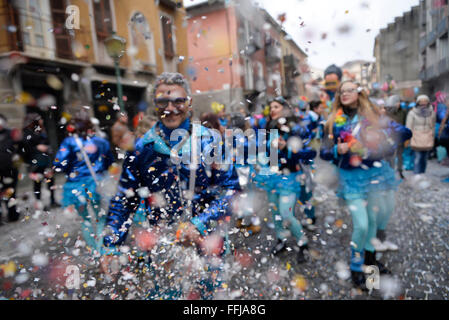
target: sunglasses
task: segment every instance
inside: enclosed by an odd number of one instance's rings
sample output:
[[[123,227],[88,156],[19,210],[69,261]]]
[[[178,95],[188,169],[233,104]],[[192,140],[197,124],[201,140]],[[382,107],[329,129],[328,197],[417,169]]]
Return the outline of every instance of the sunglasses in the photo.
[[[174,99],[164,98],[159,98],[154,100],[155,106],[158,108],[164,109],[168,107],[170,103],[174,104],[172,105],[179,109],[180,108],[185,107],[186,102],[189,101],[189,98],[178,98]]]
[[[346,93],[353,94],[351,93],[356,93],[358,91],[357,88],[352,88],[354,89],[340,90],[340,94],[342,95]]]

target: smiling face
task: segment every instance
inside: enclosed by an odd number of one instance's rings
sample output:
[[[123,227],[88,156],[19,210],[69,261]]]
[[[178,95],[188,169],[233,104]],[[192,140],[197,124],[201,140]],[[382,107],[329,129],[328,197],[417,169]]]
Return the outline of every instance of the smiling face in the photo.
[[[282,117],[283,111],[283,105],[275,101],[274,101],[270,103],[270,116],[272,120],[276,120]]]
[[[178,85],[174,85],[160,84],[157,88],[155,94],[155,101],[161,100],[162,101],[165,99],[172,100],[166,105],[160,105],[156,102],[156,106],[158,115],[163,125],[170,129],[175,129],[179,127],[187,118],[191,109],[191,99],[187,99],[187,94],[184,88]],[[174,103],[175,100],[182,101],[183,99],[187,101],[183,103]]]
[[[423,98],[419,100],[417,104],[419,108],[424,108],[428,107],[429,103],[429,101],[427,99]]]
[[[342,105],[352,107],[357,107],[358,97],[358,86],[354,83],[350,82],[346,82],[341,86],[340,93],[340,100]]]

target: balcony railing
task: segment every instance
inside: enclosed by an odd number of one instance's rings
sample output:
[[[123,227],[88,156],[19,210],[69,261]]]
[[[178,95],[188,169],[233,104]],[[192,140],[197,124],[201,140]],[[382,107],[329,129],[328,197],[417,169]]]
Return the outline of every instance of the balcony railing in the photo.
[[[267,63],[272,64],[274,64],[279,63],[282,57],[282,50],[278,45],[274,44],[269,44],[271,45],[266,46],[266,59]]]
[[[449,70],[449,58],[444,58],[440,60],[438,64],[438,75],[441,75],[447,73]]]
[[[419,43],[419,49],[421,52],[425,50],[427,46],[427,38],[428,37],[424,36],[420,38]]]
[[[448,31],[449,27],[449,17],[446,16],[439,22],[436,29],[437,29],[437,33],[438,37],[440,37],[445,33]]]
[[[437,38],[437,32],[435,28],[434,30],[433,30],[428,34],[427,39],[427,46],[430,46],[434,44]]]
[[[284,64],[286,69],[296,69],[297,67],[297,63],[296,63],[294,55],[291,54],[289,55],[284,56]]]
[[[433,65],[431,66],[426,69],[426,80],[429,80],[434,78],[437,77],[437,74],[435,69],[435,65]]]
[[[171,0],[159,0],[159,3],[171,9],[174,9],[182,7],[182,2],[179,2]]]
[[[426,77],[426,70],[421,70],[423,71],[420,71],[419,75],[419,79],[423,81],[427,80]]]

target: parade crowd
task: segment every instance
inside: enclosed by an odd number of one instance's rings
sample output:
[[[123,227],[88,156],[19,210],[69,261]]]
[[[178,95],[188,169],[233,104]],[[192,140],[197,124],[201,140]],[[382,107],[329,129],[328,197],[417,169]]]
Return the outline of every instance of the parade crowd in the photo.
[[[342,252],[350,251],[350,269],[353,286],[366,291],[366,266],[376,266],[381,274],[390,274],[390,270],[377,259],[376,252],[399,250],[393,235],[387,233],[389,220],[395,209],[395,192],[405,179],[404,171],[412,171],[418,177],[426,173],[428,159],[434,157],[447,167],[449,148],[449,128],[446,96],[437,94],[434,103],[429,96],[418,94],[412,102],[402,101],[399,95],[390,95],[382,99],[371,97],[368,90],[352,80],[342,80],[341,69],[331,65],[325,72],[326,84],[316,97],[304,97],[297,103],[280,96],[273,98],[261,113],[248,114],[246,110],[230,112],[224,104],[215,104],[209,113],[196,114],[189,83],[183,75],[176,73],[163,73],[156,79],[152,93],[154,114],[141,114],[133,130],[128,129],[128,118],[123,113],[111,131],[111,141],[99,134],[88,112],[81,107],[66,126],[67,135],[57,150],[52,150],[41,116],[37,113],[27,113],[22,130],[9,129],[5,115],[0,115],[0,161],[1,197],[10,223],[19,220],[16,193],[19,176],[18,163],[25,162],[32,185],[36,206],[48,210],[59,207],[80,214],[83,239],[90,253],[98,260],[101,271],[111,276],[118,272],[112,267],[120,255],[128,254],[121,249],[131,233],[138,246],[134,257],[154,273],[155,285],[148,290],[148,299],[182,299],[194,296],[203,299],[213,299],[215,293],[221,289],[223,258],[233,252],[228,233],[231,215],[235,215],[236,226],[257,234],[261,228],[253,190],[265,192],[274,227],[275,245],[270,249],[273,257],[286,250],[288,240],[293,239],[297,245],[293,253],[298,263],[307,262],[308,242],[307,231],[315,230],[317,222],[313,200],[318,158],[333,165],[338,181],[337,195],[343,200],[352,217],[352,238]],[[228,129],[235,133],[234,142],[244,141],[244,161],[218,161],[209,164],[201,155],[196,163],[176,163],[173,158],[193,154],[192,134],[203,136],[211,131],[225,137]],[[204,264],[195,269],[195,258],[190,263],[191,276],[188,281],[171,281],[171,265],[175,265],[180,254],[198,257]],[[277,152],[277,165],[263,163],[248,156],[251,147],[262,144],[266,153]],[[117,188],[110,195],[105,192],[110,183],[111,166],[121,164],[121,173]],[[55,174],[65,174],[61,204],[55,200]],[[261,142],[257,135],[260,130],[277,131],[276,138]],[[43,186],[50,190],[50,202],[44,205],[41,198]],[[173,132],[181,128],[190,134],[175,140],[171,139]],[[202,139],[198,147],[203,152],[209,148],[208,140]],[[176,247],[164,263],[159,256]],[[116,149],[126,152],[124,159],[116,159]],[[235,208],[243,194],[246,202],[242,208]],[[195,132],[194,121],[200,121],[199,132]],[[256,134],[252,136],[242,134],[248,130]]]

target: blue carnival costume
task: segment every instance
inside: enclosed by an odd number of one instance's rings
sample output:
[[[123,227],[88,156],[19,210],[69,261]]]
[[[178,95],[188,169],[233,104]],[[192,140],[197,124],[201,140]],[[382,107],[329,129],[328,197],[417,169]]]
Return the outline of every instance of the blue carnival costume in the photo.
[[[102,181],[105,173],[113,162],[114,158],[107,140],[94,136],[83,137],[78,138],[87,155],[96,176],[97,182],[93,178],[79,146],[73,136],[64,139],[55,157],[54,164],[56,171],[61,171],[65,173],[67,177],[67,181],[63,187],[63,207],[75,206],[79,215],[83,218],[82,229],[84,238],[88,246],[95,250],[99,251],[102,244],[102,233],[106,219],[105,215],[101,216],[100,211],[101,194],[97,183]],[[96,232],[94,232],[87,208],[88,202],[90,202],[97,216],[97,221]],[[96,241],[91,235],[96,234]]]
[[[415,153],[411,148],[410,146],[406,146],[408,147],[404,147],[403,156],[403,169],[406,171],[413,171],[414,169]],[[402,103],[401,104],[401,108],[405,109],[408,112],[413,109],[416,105],[416,103],[412,102],[408,104],[404,102]]]
[[[392,154],[399,144],[411,138],[411,131],[402,125],[388,119],[380,119],[381,129],[375,131],[380,137],[373,143],[369,143],[370,130],[371,124],[365,119],[356,114],[351,118],[340,109],[333,127],[333,136],[326,137],[322,147],[320,156],[324,160],[331,161],[338,167],[339,179],[339,185],[338,196],[344,199],[351,213],[353,221],[353,230],[351,248],[351,259],[350,270],[356,272],[362,272],[362,264],[367,260],[364,253],[372,257],[375,250],[370,240],[376,236],[376,211],[379,211],[378,205],[382,202],[382,192],[387,189],[394,190],[400,182],[396,180],[394,171],[384,158]],[[348,153],[340,155],[337,151],[339,137],[342,142],[350,143],[357,140],[363,147],[362,149],[351,148]]]
[[[267,165],[262,167],[257,174],[254,179],[256,186],[267,191],[270,208],[272,212],[276,235],[279,245],[286,242],[284,222],[288,222],[289,229],[296,239],[301,248],[305,248],[307,244],[307,240],[303,232],[302,225],[296,218],[294,214],[294,208],[296,203],[298,191],[302,189],[301,180],[302,175],[301,164],[312,159],[317,155],[315,151],[306,146],[310,140],[310,132],[306,127],[302,126],[298,123],[296,118],[289,118],[284,126],[280,126],[280,136],[286,141],[293,137],[301,141],[301,144],[306,147],[294,149],[296,147],[287,142],[287,146],[282,150],[278,150],[278,155],[277,172],[273,172],[271,168]],[[278,129],[278,123],[272,120],[268,125],[268,129]],[[270,148],[272,141],[268,139],[267,148],[270,152],[275,149]],[[275,246],[274,255],[278,252]]]
[[[229,203],[234,194],[239,188],[238,176],[233,165],[229,165],[224,169],[217,169],[206,163],[203,155],[200,159],[196,172],[194,196],[190,204],[183,198],[183,192],[189,188],[190,172],[189,168],[191,147],[190,136],[194,127],[199,131],[195,133],[199,137],[198,150],[205,154],[210,150],[209,140],[200,138],[211,134],[207,128],[200,126],[192,126],[190,120],[186,119],[177,130],[184,130],[184,134],[175,141],[169,141],[174,130],[167,129],[160,121],[136,143],[135,150],[126,155],[116,197],[111,200],[107,225],[109,233],[104,240],[104,253],[111,254],[119,254],[118,248],[125,240],[131,225],[130,215],[135,212],[141,203],[137,194],[139,189],[147,188],[150,194],[160,193],[164,196],[166,204],[163,208],[151,207],[147,199],[144,199],[149,210],[148,221],[151,225],[158,225],[161,221],[168,225],[187,219],[197,228],[202,236],[214,231],[218,221],[231,214]],[[173,150],[178,150],[178,156],[189,160],[175,165],[172,158]],[[152,292],[149,297],[158,297],[159,293]],[[182,142],[182,137],[188,137],[186,143]],[[191,209],[191,216],[187,213],[186,209]],[[177,298],[176,294],[168,295]],[[131,190],[133,195],[129,196]]]

